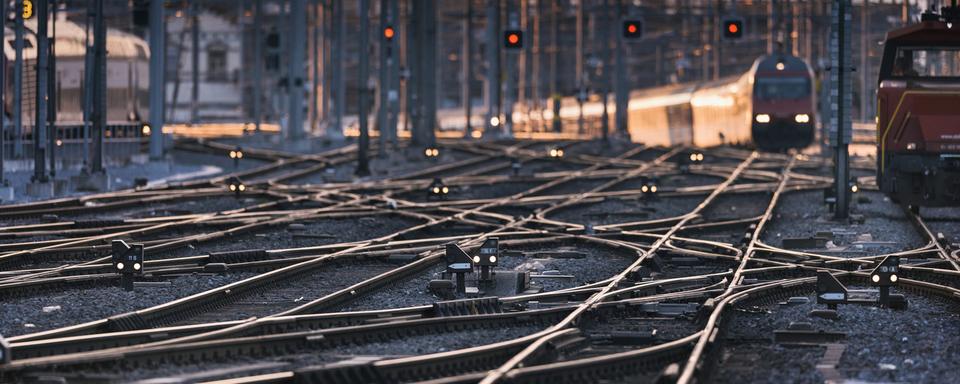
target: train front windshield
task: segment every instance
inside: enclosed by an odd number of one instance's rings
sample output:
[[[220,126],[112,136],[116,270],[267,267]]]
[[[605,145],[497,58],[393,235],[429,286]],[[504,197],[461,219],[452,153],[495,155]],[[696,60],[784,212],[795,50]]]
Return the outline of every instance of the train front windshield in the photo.
[[[890,76],[895,77],[924,78],[941,78],[960,77],[960,47],[898,47]]]
[[[759,77],[755,79],[754,93],[756,97],[762,100],[797,100],[809,97],[811,90],[810,79],[802,77],[787,77],[767,78]]]

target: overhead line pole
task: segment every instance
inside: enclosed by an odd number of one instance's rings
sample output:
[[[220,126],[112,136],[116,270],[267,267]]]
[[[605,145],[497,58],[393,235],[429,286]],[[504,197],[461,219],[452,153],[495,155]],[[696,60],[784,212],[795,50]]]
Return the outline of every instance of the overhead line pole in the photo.
[[[358,162],[355,174],[362,177],[370,174],[368,159],[369,141],[368,96],[369,90],[368,85],[369,77],[368,73],[369,59],[369,0],[359,0],[359,19],[360,25],[359,48],[358,87],[359,92],[358,109],[359,131],[360,129],[358,148]]]
[[[461,59],[462,75],[462,103],[464,107],[465,122],[464,129],[464,137],[468,138],[472,137],[472,127],[471,123],[472,109],[471,95],[472,72],[472,46],[471,46],[473,30],[472,22],[473,12],[473,0],[466,0],[466,11],[463,26],[463,35]]]
[[[165,59],[164,0],[151,0],[149,12],[150,44],[150,77],[149,81],[150,87],[150,124],[149,155],[151,160],[160,160],[163,156],[163,138],[165,83]]]
[[[36,77],[37,81],[35,95],[35,123],[33,129],[34,171],[31,181],[43,183],[50,181],[45,165],[47,145],[46,141],[48,132],[47,131],[47,100],[49,68],[48,21],[48,1],[39,1],[34,4],[37,20],[37,26],[36,37],[37,41],[36,52]]]
[[[199,4],[200,0],[192,0],[190,9],[191,17],[191,78],[192,84],[191,95],[190,120],[191,124],[195,124],[199,122],[199,49],[200,42],[199,23]]]
[[[92,116],[94,131],[94,140],[93,159],[91,169],[93,173],[104,173],[103,159],[104,151],[104,135],[107,127],[106,110],[106,29],[104,17],[104,0],[94,0],[94,42],[93,69],[92,94],[93,98],[92,109]]]
[[[24,34],[23,5],[22,1],[16,1],[15,18],[15,47],[14,78],[13,100],[14,140],[14,156],[20,159],[23,155],[23,112],[22,108],[23,100],[23,64]]]
[[[305,57],[307,29],[306,24],[306,0],[290,0],[290,12],[291,18],[290,35],[285,39],[290,50],[288,65],[287,84],[289,109],[287,123],[283,137],[291,143],[298,143],[305,135],[304,128],[304,87],[306,74],[305,69]]]

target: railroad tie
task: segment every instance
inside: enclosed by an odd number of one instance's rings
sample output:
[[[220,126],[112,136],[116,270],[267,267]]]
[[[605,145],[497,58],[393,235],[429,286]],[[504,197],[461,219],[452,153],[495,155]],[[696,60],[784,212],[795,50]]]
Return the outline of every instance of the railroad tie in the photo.
[[[832,343],[828,344],[825,344],[826,350],[821,360],[817,363],[816,368],[824,377],[825,383],[829,384],[836,383],[842,383],[845,379],[837,367],[844,352],[846,347],[845,344]]]

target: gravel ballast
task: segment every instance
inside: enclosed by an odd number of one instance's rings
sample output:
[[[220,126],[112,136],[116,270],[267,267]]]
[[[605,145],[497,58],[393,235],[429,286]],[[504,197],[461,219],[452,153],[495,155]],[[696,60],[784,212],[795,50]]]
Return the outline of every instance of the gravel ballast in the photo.
[[[65,326],[83,323],[154,306],[250,277],[254,275],[249,273],[232,273],[223,275],[194,274],[171,279],[169,285],[152,285],[148,287],[137,287],[134,291],[128,292],[117,286],[81,289],[70,289],[55,293],[46,293],[42,295],[6,299],[0,302],[4,314],[0,318],[0,335],[7,337],[47,330]],[[44,308],[59,306],[59,309],[44,313]]]
[[[775,304],[751,309],[751,312],[731,311],[733,315],[727,328],[727,339],[754,340],[748,345],[724,349],[723,357],[734,364],[720,364],[716,376],[723,382],[737,383],[757,380],[783,382],[775,378],[786,377],[784,372],[791,372],[791,382],[823,382],[818,372],[813,368],[823,355],[807,348],[806,353],[797,353],[796,349],[772,344],[774,330],[786,329],[791,322],[808,322],[817,330],[846,333],[846,338],[837,342],[847,345],[837,368],[847,379],[872,382],[954,382],[960,364],[960,307],[957,303],[938,296],[924,296],[894,289],[894,293],[904,293],[909,303],[908,310],[898,310],[862,305],[841,305],[838,310],[839,320],[832,320],[809,316],[810,309],[826,307],[816,304],[815,293],[808,294],[809,303],[786,305]],[[750,369],[744,369],[732,356],[755,347],[763,348],[757,353],[764,358],[747,361]],[[849,289],[863,289],[867,287],[848,286]]]

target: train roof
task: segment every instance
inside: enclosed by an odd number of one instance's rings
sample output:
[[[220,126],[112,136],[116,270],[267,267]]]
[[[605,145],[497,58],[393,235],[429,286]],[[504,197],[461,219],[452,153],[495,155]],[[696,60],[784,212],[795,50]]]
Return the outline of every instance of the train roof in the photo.
[[[759,57],[755,62],[753,68],[755,72],[798,71],[803,71],[805,72],[810,68],[802,58],[787,54],[773,54]],[[777,64],[781,63],[785,66],[781,69],[777,68]]]
[[[886,39],[887,43],[900,44],[941,44],[960,45],[960,25],[955,24],[951,25],[943,21],[927,20],[887,32]]]
[[[83,57],[85,53],[85,32],[83,26],[62,17],[56,21],[56,42],[55,49],[57,57]],[[111,58],[139,58],[144,59],[149,58],[149,47],[146,41],[134,35],[112,28],[107,28],[107,55]],[[35,45],[35,37],[33,32],[37,27],[36,19],[25,21],[24,25],[26,30],[24,34],[25,39],[30,41],[30,45],[24,47],[23,59],[32,59],[36,58]],[[5,27],[4,32],[6,43],[3,47],[4,53],[8,60],[13,60],[15,56],[14,41],[15,30],[10,27]],[[53,26],[51,22],[48,29],[53,32]]]

